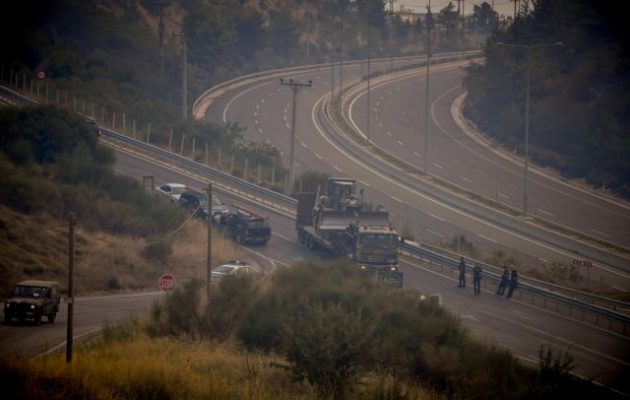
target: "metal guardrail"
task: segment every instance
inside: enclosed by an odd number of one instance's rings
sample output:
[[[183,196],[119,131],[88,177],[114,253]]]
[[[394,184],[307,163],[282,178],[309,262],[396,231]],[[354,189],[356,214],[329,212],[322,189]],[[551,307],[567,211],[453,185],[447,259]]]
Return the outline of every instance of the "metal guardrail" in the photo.
[[[145,152],[158,157],[172,164],[186,168],[190,172],[202,175],[224,190],[246,197],[276,209],[280,211],[289,217],[294,219],[297,206],[297,200],[293,198],[256,185],[244,179],[236,177],[182,156],[163,149],[157,146],[142,142],[108,129],[102,129],[102,133],[106,138],[121,143],[125,146]],[[630,325],[630,317],[621,313],[600,307],[590,303],[563,295],[535,285],[523,282],[519,284],[519,291],[527,293],[542,300],[543,304],[546,308],[548,302],[555,304],[557,312],[561,306],[568,309],[571,316],[571,310],[577,310],[581,312],[584,320],[587,313],[593,317],[590,322],[600,325],[600,317],[608,321],[607,329],[620,332],[624,335],[628,334],[628,325]],[[400,246],[401,252],[415,258],[453,269],[457,269],[458,259],[445,255],[421,245],[403,242]],[[0,99],[5,100],[13,104],[33,104],[38,102],[0,85]],[[484,272],[484,276],[497,283],[500,278],[499,273],[489,269]],[[630,308],[630,303],[609,300],[625,308]],[[579,292],[585,297],[595,297],[587,293]]]

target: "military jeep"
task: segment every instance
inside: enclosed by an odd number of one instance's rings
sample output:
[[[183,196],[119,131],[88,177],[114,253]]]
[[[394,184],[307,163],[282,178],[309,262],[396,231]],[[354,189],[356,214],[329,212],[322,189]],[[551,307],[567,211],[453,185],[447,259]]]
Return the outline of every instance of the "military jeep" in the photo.
[[[34,280],[26,280],[18,283],[14,289],[10,299],[5,302],[4,311],[4,319],[5,323],[10,323],[14,317],[21,322],[28,319],[32,320],[38,325],[41,321],[42,316],[47,316],[48,322],[53,323],[59,310],[60,298],[58,282]]]

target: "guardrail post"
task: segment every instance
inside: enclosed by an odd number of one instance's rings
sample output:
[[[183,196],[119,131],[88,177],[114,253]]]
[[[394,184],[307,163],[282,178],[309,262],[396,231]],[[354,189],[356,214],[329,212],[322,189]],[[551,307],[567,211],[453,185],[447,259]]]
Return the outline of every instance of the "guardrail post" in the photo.
[[[185,134],[182,134],[180,148],[179,154],[182,155],[184,146],[185,138]]]
[[[189,157],[193,160],[195,160],[196,152],[196,137],[193,136],[192,138],[191,153],[191,157]]]
[[[148,122],[147,125],[147,135],[146,142],[149,143],[150,143],[151,127],[151,122]]]
[[[122,132],[125,136],[126,134],[126,115],[123,111],[122,120]]]
[[[116,128],[116,112],[113,112],[112,117],[112,130],[115,130]]]
[[[168,147],[169,151],[172,151],[172,145],[173,133],[173,129],[170,129],[169,136]]]
[[[209,156],[208,151],[209,153],[208,146],[208,142],[206,142],[205,145],[205,164],[208,165],[209,165]]]
[[[248,180],[248,158],[245,158],[244,165],[244,169],[243,178],[246,180]]]

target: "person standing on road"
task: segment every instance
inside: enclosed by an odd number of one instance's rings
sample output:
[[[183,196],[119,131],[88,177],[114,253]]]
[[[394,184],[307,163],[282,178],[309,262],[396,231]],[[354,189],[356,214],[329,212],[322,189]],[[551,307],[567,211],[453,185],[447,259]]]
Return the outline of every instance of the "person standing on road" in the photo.
[[[460,262],[458,267],[459,273],[459,282],[458,287],[463,288],[467,287],[466,286],[466,264],[464,258],[465,257],[460,257]]]
[[[473,269],[473,277],[474,295],[479,295],[480,293],[482,274],[482,270],[481,266],[477,263]]]
[[[515,289],[517,288],[518,284],[518,274],[516,270],[517,269],[512,269],[511,276],[509,282],[509,286],[508,293],[506,297],[507,298],[511,298]]]
[[[503,296],[510,279],[510,272],[507,266],[504,266],[504,269],[500,279],[496,294],[497,295]]]

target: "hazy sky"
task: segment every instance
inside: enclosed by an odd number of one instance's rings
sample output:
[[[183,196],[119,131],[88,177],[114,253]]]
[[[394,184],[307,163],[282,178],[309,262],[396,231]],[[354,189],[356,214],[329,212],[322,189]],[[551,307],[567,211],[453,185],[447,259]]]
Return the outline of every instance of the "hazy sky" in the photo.
[[[428,0],[394,0],[394,9],[399,10],[401,5],[409,9],[415,11],[424,13],[428,4]],[[514,8],[514,2],[510,0],[494,0],[494,8],[497,13],[513,16]],[[473,7],[474,5],[478,5],[484,2],[483,0],[466,0],[461,3],[464,8],[464,12],[468,14],[472,13]],[[450,0],[431,0],[431,8],[432,12],[437,12],[447,6]],[[457,1],[452,0],[453,4],[457,7]],[[485,0],[492,6],[492,0]],[[389,5],[388,1],[386,0],[386,4]]]

